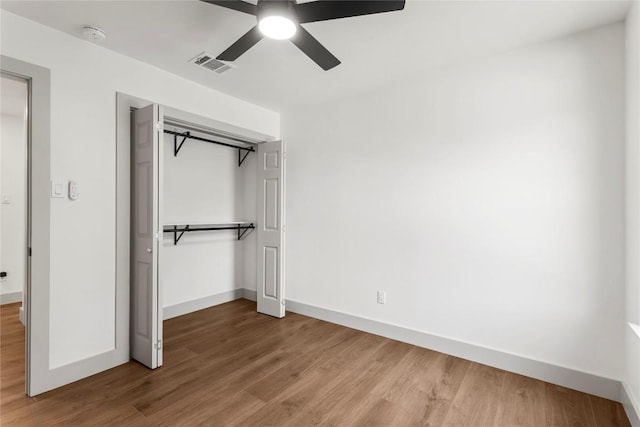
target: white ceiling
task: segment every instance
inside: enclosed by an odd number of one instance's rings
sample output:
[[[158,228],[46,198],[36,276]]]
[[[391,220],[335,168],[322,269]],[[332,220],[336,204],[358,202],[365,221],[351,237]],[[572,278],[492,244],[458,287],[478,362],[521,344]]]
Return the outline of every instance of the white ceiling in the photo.
[[[264,39],[237,60],[237,69],[221,75],[191,65],[187,61],[203,51],[218,55],[255,24],[255,17],[199,1],[3,1],[0,5],[3,9],[79,37],[84,24],[98,26],[107,32],[105,47],[229,94],[275,110],[345,96],[436,67],[440,67],[623,20],[629,7],[629,1],[438,1],[408,0],[404,11],[306,24],[305,28],[341,60],[342,64],[326,73],[289,42]]]

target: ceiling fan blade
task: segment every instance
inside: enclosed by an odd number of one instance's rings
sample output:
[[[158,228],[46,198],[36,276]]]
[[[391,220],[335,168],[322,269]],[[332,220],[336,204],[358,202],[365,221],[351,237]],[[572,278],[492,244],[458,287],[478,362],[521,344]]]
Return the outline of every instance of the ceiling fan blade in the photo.
[[[305,3],[301,3],[296,6],[296,10],[300,23],[305,23],[336,19],[395,11],[404,9],[405,4],[405,0],[321,0]]]
[[[249,3],[239,0],[201,0],[201,1],[212,4],[220,6],[241,12],[253,15],[257,15],[257,5]]]
[[[261,40],[263,36],[258,27],[259,26],[255,26],[227,49],[222,53],[215,58],[223,61],[234,61]]]
[[[305,29],[300,26],[298,26],[296,34],[290,40],[304,53],[326,71],[342,63],[332,54],[309,33]]]

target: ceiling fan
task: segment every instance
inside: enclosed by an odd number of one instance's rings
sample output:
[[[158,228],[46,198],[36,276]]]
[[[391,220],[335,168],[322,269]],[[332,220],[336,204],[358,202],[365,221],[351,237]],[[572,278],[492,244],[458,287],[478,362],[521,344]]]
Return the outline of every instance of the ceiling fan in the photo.
[[[402,10],[405,4],[405,0],[321,0],[297,4],[296,0],[258,0],[256,4],[250,3],[240,0],[202,0],[202,1],[256,16],[258,21],[256,25],[216,58],[223,61],[234,61],[258,42],[265,36],[273,39],[282,40],[290,39],[298,48],[322,68],[328,70],[340,64],[339,60],[299,24],[381,13]]]

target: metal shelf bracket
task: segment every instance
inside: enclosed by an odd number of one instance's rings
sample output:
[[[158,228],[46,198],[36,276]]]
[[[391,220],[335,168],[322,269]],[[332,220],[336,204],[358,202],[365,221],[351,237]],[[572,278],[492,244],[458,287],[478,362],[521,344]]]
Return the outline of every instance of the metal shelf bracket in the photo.
[[[181,231],[179,235],[178,236],[177,226],[172,227],[175,229],[173,230],[174,236],[174,246],[177,245],[177,244],[184,234],[184,233],[189,231],[189,225],[186,225],[184,231]]]
[[[238,166],[240,167],[243,163],[249,154],[249,153],[253,151],[253,150],[246,149],[242,148],[239,148],[238,151]],[[244,156],[241,155],[243,150],[247,152],[244,155]]]
[[[241,240],[244,235],[252,229],[254,228],[253,224],[251,224],[251,226],[243,229],[239,227],[238,226],[237,235],[238,235],[237,239],[238,241]]]
[[[182,147],[184,143],[190,136],[190,132],[188,131],[183,134],[177,135],[179,134],[174,134],[174,157],[177,157],[177,155]],[[177,140],[178,136],[183,136],[183,138],[179,145],[178,144]]]

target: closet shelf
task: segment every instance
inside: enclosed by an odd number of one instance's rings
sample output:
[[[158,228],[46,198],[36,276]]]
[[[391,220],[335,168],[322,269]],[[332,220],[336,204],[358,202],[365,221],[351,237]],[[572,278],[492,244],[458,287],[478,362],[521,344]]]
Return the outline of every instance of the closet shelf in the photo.
[[[174,136],[174,157],[176,157],[187,139],[191,139],[210,143],[238,149],[238,166],[240,167],[250,153],[255,151],[254,147],[249,147],[233,144],[226,142],[217,141],[192,135],[190,131],[180,132],[164,129],[164,133],[169,134]],[[178,137],[183,139],[178,143]]]
[[[205,224],[174,224],[164,225],[163,230],[166,233],[173,233],[174,241],[175,246],[186,232],[220,231],[221,230],[237,230],[237,239],[241,240],[243,236],[255,227],[253,222],[231,222],[233,223]]]

